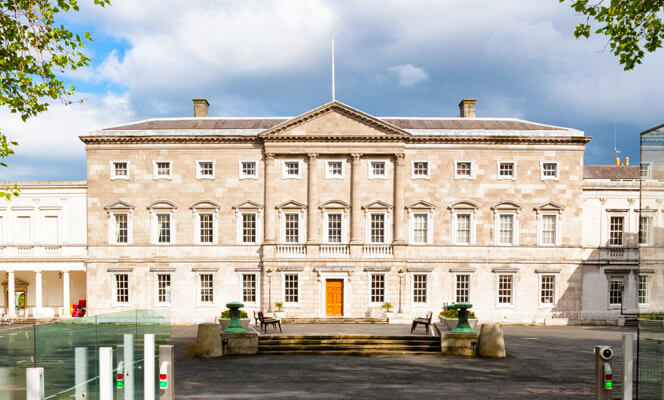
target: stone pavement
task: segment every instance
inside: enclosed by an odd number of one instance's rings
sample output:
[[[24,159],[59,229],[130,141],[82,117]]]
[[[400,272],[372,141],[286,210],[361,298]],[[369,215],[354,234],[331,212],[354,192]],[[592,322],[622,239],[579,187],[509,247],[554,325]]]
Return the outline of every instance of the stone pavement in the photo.
[[[188,354],[195,336],[195,327],[172,327],[172,336],[176,349],[176,395],[178,399],[218,399],[273,398],[295,399],[314,398],[346,399],[351,398],[428,398],[446,396],[463,399],[591,399],[593,379],[593,347],[598,344],[614,346],[617,354],[613,367],[620,366],[620,341],[623,333],[635,332],[631,329],[611,327],[550,327],[506,326],[505,330],[508,358],[500,360],[435,356],[350,356],[270,355],[240,356],[206,360],[192,359]],[[318,334],[367,334],[409,332],[408,325],[313,325],[305,326],[285,325],[284,330],[290,334],[304,330]],[[614,377],[620,377],[620,368],[614,368]],[[619,396],[619,384],[614,392]]]

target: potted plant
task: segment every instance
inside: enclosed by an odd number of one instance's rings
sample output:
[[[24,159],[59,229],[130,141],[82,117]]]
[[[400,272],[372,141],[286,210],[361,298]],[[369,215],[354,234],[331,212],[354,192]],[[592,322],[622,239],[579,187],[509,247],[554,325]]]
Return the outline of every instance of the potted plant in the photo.
[[[439,313],[439,317],[440,321],[445,324],[450,331],[454,329],[458,323],[458,309],[445,309]],[[468,321],[472,329],[475,329],[477,324],[478,320],[476,316],[473,311],[468,310]]]
[[[394,313],[392,312],[393,306],[390,302],[385,302],[381,307],[384,310],[385,314],[386,318],[387,316],[388,322],[393,317]]]
[[[283,319],[284,313],[284,303],[280,301],[279,302],[275,302],[275,310],[273,313],[275,318],[279,319]]]
[[[221,325],[221,329],[224,330],[227,328],[230,322],[230,311],[232,311],[228,309],[223,312],[218,320]],[[250,320],[248,315],[246,311],[240,309],[240,321],[244,329],[248,329]]]

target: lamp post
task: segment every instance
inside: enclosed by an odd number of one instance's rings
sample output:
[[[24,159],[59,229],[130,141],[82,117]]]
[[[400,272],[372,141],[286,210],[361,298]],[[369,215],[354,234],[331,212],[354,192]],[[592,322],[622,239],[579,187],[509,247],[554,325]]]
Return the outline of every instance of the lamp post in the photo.
[[[404,272],[401,268],[398,272],[399,280],[399,305],[397,313],[401,314],[402,312],[402,280],[404,273]]]
[[[272,306],[271,299],[271,281],[272,271],[269,267],[266,272],[266,274],[268,278],[268,299],[269,305],[268,303],[268,308],[267,312],[271,314],[272,310],[271,304]]]

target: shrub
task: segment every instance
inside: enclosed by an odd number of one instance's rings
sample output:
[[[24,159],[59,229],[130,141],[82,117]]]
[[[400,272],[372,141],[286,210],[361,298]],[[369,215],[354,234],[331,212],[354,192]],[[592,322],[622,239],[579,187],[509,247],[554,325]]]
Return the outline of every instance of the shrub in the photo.
[[[386,302],[381,306],[385,311],[387,313],[391,312],[393,308],[392,304],[390,302]]]
[[[445,310],[441,311],[439,315],[445,318],[456,319],[458,319],[458,315],[459,311],[456,309],[448,309],[450,310]],[[474,312],[469,310],[468,313],[468,318],[471,319],[477,319],[477,318],[474,313]]]
[[[223,311],[221,315],[221,318],[226,319],[230,319],[230,314],[231,310],[227,309],[228,310]],[[246,311],[240,310],[240,318],[248,318],[248,315]]]

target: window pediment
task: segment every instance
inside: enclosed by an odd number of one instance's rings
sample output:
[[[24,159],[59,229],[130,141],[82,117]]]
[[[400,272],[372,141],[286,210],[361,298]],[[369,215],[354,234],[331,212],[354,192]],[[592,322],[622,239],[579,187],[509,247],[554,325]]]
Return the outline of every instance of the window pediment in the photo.
[[[436,207],[437,206],[432,203],[428,202],[424,200],[420,200],[406,206],[406,209],[413,211],[420,210],[425,210],[430,211],[435,209]]]
[[[521,209],[521,207],[519,203],[515,201],[509,200],[503,200],[498,202],[497,202],[492,205],[491,209],[495,211],[517,211]]]
[[[374,201],[369,203],[362,207],[364,209],[368,211],[373,210],[388,210],[392,209],[392,205],[380,200],[376,200]]]
[[[471,200],[463,199],[464,200],[459,200],[451,203],[448,207],[450,210],[454,211],[469,210],[476,211],[479,207],[478,203],[475,202]]]
[[[534,210],[539,213],[540,212],[544,212],[548,211],[557,212],[559,213],[563,211],[565,207],[562,205],[553,201],[549,201],[542,203],[534,207]]]
[[[344,201],[340,200],[330,200],[321,204],[319,207],[322,210],[342,209],[346,210],[350,208],[350,204]]]
[[[295,200],[289,200],[276,206],[277,209],[286,210],[290,209],[293,210],[302,210],[307,208],[307,205],[303,203],[299,202]]]
[[[244,201],[236,204],[231,207],[235,210],[251,210],[262,209],[263,207],[262,205],[258,203],[251,200],[246,200]]]
[[[190,208],[190,209],[195,210],[201,210],[205,209],[210,210],[218,210],[221,206],[219,203],[213,200],[206,199],[202,199],[194,203]]]
[[[107,213],[110,212],[132,212],[135,207],[135,205],[131,203],[127,202],[123,200],[117,200],[105,206],[104,209]]]
[[[172,201],[165,199],[159,199],[150,204],[148,207],[149,210],[175,210],[178,208],[177,204]]]

